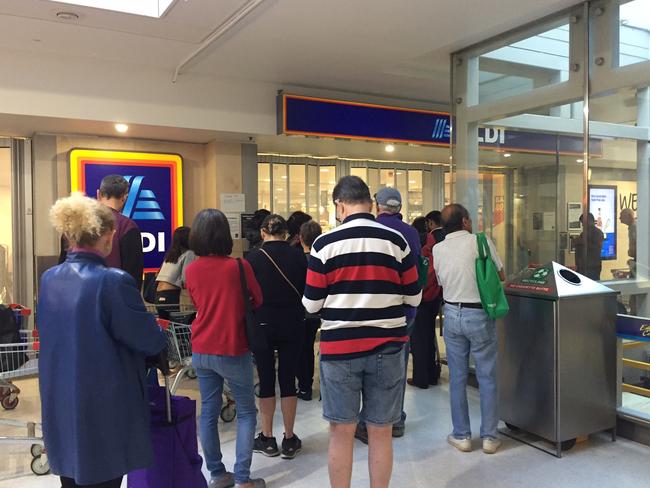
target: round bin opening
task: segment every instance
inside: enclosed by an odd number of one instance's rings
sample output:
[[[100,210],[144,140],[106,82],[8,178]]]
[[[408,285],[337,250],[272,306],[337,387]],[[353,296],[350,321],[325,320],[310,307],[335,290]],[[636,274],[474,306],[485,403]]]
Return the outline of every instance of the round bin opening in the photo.
[[[579,276],[579,275],[568,269],[562,269],[559,271],[559,275],[566,281],[574,285],[578,285],[581,284],[581,280]]]

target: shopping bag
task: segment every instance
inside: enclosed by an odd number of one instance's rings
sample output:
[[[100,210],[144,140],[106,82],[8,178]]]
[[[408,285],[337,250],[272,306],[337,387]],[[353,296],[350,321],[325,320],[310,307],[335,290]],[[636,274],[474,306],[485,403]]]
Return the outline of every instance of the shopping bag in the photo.
[[[245,308],[245,318],[246,334],[250,350],[255,354],[267,351],[269,347],[266,331],[262,327],[252,307],[249,291],[242,262],[240,258],[237,259],[239,268],[241,292],[243,297]]]
[[[166,379],[166,387],[149,386],[149,395],[151,411],[151,433],[154,456],[154,462],[150,468],[128,473],[127,488],[207,488],[208,484],[201,470],[203,461],[198,452],[196,417],[196,402],[190,398],[175,396],[168,397],[169,393],[168,384]]]
[[[475,261],[477,283],[480,297],[483,308],[490,318],[495,319],[505,316],[509,311],[509,307],[498,271],[492,259],[486,237],[484,233],[478,233],[477,238],[478,252],[479,256]]]

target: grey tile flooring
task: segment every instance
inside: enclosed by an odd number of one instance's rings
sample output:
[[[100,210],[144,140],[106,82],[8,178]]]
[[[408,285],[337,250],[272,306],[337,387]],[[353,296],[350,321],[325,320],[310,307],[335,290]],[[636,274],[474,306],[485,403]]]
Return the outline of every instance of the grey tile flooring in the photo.
[[[475,450],[470,453],[460,453],[446,444],[446,436],[450,429],[447,385],[443,385],[424,390],[407,387],[406,408],[408,414],[406,436],[394,441],[395,461],[391,486],[399,488],[415,487],[508,488],[522,487],[531,488],[561,487],[636,488],[650,486],[650,448],[622,439],[615,443],[611,443],[607,434],[593,436],[586,442],[579,444],[561,460],[505,437],[503,447],[496,455],[490,456],[481,453],[478,438],[474,442]],[[317,398],[311,402],[299,402],[296,430],[303,440],[303,452],[292,461],[254,455],[252,475],[264,477],[270,488],[284,487],[307,488],[328,486],[327,463],[328,426],[321,418],[321,406]],[[37,477],[31,474],[29,463],[31,459],[28,445],[0,443],[0,488],[51,488],[60,486],[54,476]],[[36,379],[17,381],[22,390],[20,406],[13,412],[0,411],[0,418],[33,419],[40,415]],[[368,486],[366,445],[356,442],[353,487]],[[231,468],[234,461],[235,423],[221,425],[221,435],[225,464]],[[471,412],[474,432],[479,432],[478,391],[470,389]],[[186,380],[179,393],[198,398],[196,381]],[[280,414],[276,412],[275,435],[281,439],[282,431]],[[20,433],[0,425],[0,436]]]

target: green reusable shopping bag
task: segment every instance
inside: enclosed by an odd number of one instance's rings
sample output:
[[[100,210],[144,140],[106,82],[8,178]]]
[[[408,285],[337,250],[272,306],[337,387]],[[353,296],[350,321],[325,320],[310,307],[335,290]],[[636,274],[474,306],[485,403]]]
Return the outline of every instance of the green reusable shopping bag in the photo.
[[[430,262],[429,258],[421,255],[418,258],[418,263],[417,267],[418,273],[418,284],[422,289],[427,284],[429,272]]]
[[[509,307],[497,269],[492,259],[486,237],[484,233],[479,233],[477,236],[477,241],[479,257],[475,261],[477,283],[483,308],[490,318],[495,319],[505,316],[509,311]]]

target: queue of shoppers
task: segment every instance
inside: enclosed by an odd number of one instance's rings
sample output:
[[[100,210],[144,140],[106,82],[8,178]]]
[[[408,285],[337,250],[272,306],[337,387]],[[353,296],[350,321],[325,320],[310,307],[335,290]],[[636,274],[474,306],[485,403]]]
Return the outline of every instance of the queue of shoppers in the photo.
[[[260,212],[259,239],[245,260],[232,258],[233,244],[227,217],[217,209],[201,210],[190,227],[178,228],[155,283],[157,304],[178,304],[180,290],[186,287],[197,314],[192,326],[193,365],[197,373],[201,398],[199,434],[212,488],[261,488],[265,480],[251,477],[253,452],[292,460],[302,450],[302,441],[294,431],[298,399],[312,400],[316,337],[320,328],[320,386],[324,418],[330,423],[329,470],[331,487],[350,487],[353,445],[355,436],[369,445],[369,475],[372,488],[388,488],[392,470],[392,438],[405,435],[404,397],[406,384],[422,389],[437,384],[440,373],[435,326],[441,304],[445,304],[444,338],[449,369],[452,430],[447,441],[462,452],[472,450],[466,391],[470,353],[474,357],[480,388],[483,452],[497,452],[496,328],[481,307],[474,265],[478,253],[468,211],[456,203],[417,219],[412,226],[402,220],[402,195],[394,188],[384,188],[372,197],[366,184],[355,175],[342,178],[332,192],[339,226],[324,235],[319,224],[302,211],[285,220],[281,215]],[[50,218],[68,245],[64,262],[44,274],[39,298],[44,436],[53,472],[61,476],[63,486],[118,487],[124,474],[151,464],[151,443],[148,432],[148,402],[144,385],[145,358],[163,350],[166,336],[144,307],[135,278],[109,264],[122,221],[107,203],[75,194],[55,203]],[[224,464],[219,435],[219,419],[226,382],[237,404],[236,459],[231,472]],[[276,382],[279,386],[284,435],[279,447],[272,428],[276,405]],[[249,325],[252,310],[267,347],[253,351]],[[109,386],[119,377],[120,400],[96,392],[96,379]],[[110,177],[102,188],[107,196],[123,192],[119,178]],[[255,368],[259,379],[260,430],[256,436]],[[492,258],[503,279],[503,265],[488,238]],[[72,387],[67,380],[71,371],[78,380],[69,397],[59,393]],[[413,357],[413,377],[407,378],[409,350]],[[86,428],[74,429],[82,417]],[[91,426],[103,433],[99,442]]]

